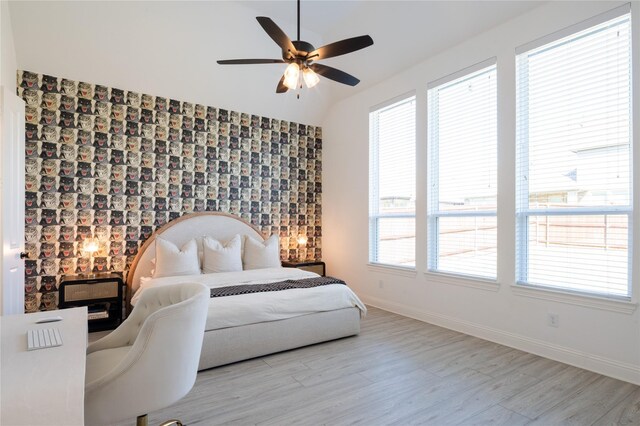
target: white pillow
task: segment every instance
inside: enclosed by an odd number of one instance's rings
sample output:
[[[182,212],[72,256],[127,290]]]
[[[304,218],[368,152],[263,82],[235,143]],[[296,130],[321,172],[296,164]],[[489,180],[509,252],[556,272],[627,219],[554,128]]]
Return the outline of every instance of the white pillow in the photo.
[[[223,246],[218,240],[208,237],[203,237],[203,273],[212,273],[227,272],[242,271],[242,264],[241,249],[242,241],[240,235],[236,235]]]
[[[278,235],[273,234],[264,243],[256,240],[248,236],[245,237],[243,260],[244,270],[267,268],[281,267],[279,240]]]
[[[199,264],[197,244],[195,239],[190,240],[180,249],[173,243],[161,237],[157,237],[155,241],[156,253],[155,269],[153,273],[153,278],[165,277],[169,276],[192,275],[201,273]]]

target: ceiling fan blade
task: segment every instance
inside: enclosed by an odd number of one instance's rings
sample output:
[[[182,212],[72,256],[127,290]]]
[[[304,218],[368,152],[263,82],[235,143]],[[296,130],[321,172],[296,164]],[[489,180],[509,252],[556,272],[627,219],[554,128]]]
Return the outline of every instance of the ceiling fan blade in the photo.
[[[270,18],[266,17],[256,17],[258,21],[267,34],[279,45],[284,52],[290,51],[293,56],[297,53],[296,49],[289,38]]]
[[[287,85],[286,87],[284,84],[284,75],[283,75],[280,80],[277,86],[276,93],[284,93],[288,91]]]
[[[231,65],[244,64],[262,64],[281,63],[285,63],[285,61],[278,59],[232,59],[230,60],[218,60],[217,63],[219,64],[226,65],[233,64]]]
[[[346,85],[355,86],[361,81],[359,79],[343,71],[322,64],[314,63],[308,66],[318,74],[324,77]]]
[[[373,45],[373,39],[368,35],[364,35],[335,42],[321,47],[315,50],[308,55],[308,59],[319,60],[342,55],[356,51],[367,47]]]

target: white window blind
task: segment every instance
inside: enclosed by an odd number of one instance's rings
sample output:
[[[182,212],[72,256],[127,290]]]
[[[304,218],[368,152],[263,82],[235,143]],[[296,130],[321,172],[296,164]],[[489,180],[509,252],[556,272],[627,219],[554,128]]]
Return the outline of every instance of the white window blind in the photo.
[[[616,16],[606,15],[573,33],[523,52],[517,56],[517,143],[518,147],[517,176],[517,277],[520,284],[535,285],[612,297],[630,298],[630,233],[632,216],[631,124],[631,31],[628,7]]]
[[[377,109],[370,113],[370,198],[369,219],[370,239],[369,262],[404,267],[415,267],[415,200],[416,196],[415,183],[415,97],[413,96]]]
[[[428,91],[429,163],[429,198],[428,269],[434,271],[483,277],[492,279],[496,277],[497,235],[496,209],[497,205],[497,147],[496,70],[495,59],[454,75],[454,79],[443,83],[435,82]]]

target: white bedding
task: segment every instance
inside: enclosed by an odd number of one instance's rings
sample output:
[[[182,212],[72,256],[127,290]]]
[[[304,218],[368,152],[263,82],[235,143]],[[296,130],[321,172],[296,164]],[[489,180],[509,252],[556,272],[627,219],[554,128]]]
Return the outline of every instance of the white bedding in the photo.
[[[206,326],[206,331],[224,328],[285,319],[313,313],[353,307],[359,308],[363,316],[366,312],[366,307],[347,286],[340,284],[332,284],[323,286],[303,289],[295,289],[211,298]],[[202,283],[211,288],[243,284],[255,284],[276,282],[288,279],[297,279],[317,277],[317,274],[299,269],[278,267],[243,271],[157,278],[142,277],[140,281],[140,288],[133,297],[131,302],[134,306],[144,288],[191,282]]]

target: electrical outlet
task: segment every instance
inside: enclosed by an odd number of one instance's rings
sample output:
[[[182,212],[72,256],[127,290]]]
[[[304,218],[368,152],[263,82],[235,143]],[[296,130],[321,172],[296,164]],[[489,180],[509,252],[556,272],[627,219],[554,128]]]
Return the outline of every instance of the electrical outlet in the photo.
[[[383,280],[379,280],[379,287],[380,289],[384,288],[384,284]]]
[[[548,313],[548,325],[551,327],[559,328],[559,315],[557,314],[552,313]]]

